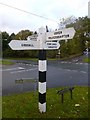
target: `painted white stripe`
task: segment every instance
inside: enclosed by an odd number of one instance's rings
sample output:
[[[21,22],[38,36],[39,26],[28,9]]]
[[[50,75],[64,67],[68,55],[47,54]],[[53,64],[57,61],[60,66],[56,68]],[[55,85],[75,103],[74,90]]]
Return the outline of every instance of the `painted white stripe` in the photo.
[[[88,63],[84,63],[82,64],[88,65]]]
[[[42,72],[47,70],[47,61],[45,60],[39,60],[39,71],[43,71]]]
[[[18,67],[17,68],[5,69],[1,71],[9,71],[21,69],[25,69],[26,68]]]
[[[78,64],[82,64],[84,63],[80,63]]]
[[[39,104],[39,110],[41,113],[46,112],[46,102],[42,104],[40,102]]]
[[[71,70],[74,72],[80,72],[77,70]]]
[[[12,74],[17,73],[26,72],[36,70],[38,69],[36,68],[32,69],[30,69],[18,71],[10,72]]]
[[[70,69],[66,69],[68,71],[72,71]]]
[[[79,72],[86,73],[88,72],[82,71]]]
[[[22,67],[17,67],[20,69],[25,69]]]
[[[40,81],[38,85],[39,91],[41,94],[42,94],[46,92],[46,82],[42,83]]]
[[[63,63],[65,62],[60,62]]]

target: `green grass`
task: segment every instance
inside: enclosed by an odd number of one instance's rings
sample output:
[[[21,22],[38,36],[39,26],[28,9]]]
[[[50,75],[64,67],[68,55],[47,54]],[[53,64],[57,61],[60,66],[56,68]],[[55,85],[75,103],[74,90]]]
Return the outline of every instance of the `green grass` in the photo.
[[[56,88],[48,89],[47,92],[47,112],[41,114],[38,109],[38,93],[30,92],[19,94],[7,96],[3,96],[2,100],[3,100],[2,104],[3,114],[2,113],[3,118],[88,118],[88,87],[75,87],[75,89],[73,91],[73,99],[71,100],[69,92],[64,94],[64,102],[62,105],[61,100],[61,95],[59,95],[58,96],[57,91],[63,88]],[[79,106],[75,106],[75,104],[79,104]]]
[[[28,60],[35,61],[39,60],[39,58],[8,58],[6,59],[13,60]],[[57,58],[47,58],[47,60],[54,61],[52,60],[57,60]]]
[[[88,58],[84,58],[83,61],[84,62],[90,63],[90,58],[86,57]]]
[[[9,60],[3,60],[1,61],[0,59],[0,64],[5,65],[11,65],[15,63]]]
[[[37,58],[7,58],[5,59],[14,60],[28,60],[37,61],[39,59]]]
[[[2,96],[0,96],[0,118],[2,118]]]

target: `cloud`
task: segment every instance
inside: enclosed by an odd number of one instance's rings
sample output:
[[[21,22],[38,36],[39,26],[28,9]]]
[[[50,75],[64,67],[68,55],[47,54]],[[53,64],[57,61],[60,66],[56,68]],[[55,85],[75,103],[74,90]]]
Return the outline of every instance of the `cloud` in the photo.
[[[62,19],[63,17],[65,18],[70,16],[73,15],[77,17],[84,16],[88,15],[87,10],[88,12],[88,1],[90,0],[0,0],[0,3],[3,3],[16,7],[30,12],[33,13],[50,18],[54,20],[59,21],[61,17]],[[44,19],[42,19],[38,17],[28,14],[25,13],[8,7],[4,6],[0,4],[0,27],[1,31],[4,30],[4,31],[8,31],[10,33],[15,32],[15,33],[19,32],[19,30],[25,29],[34,30],[34,31],[41,27],[42,26],[46,26],[47,24],[50,28],[54,29],[57,28],[58,24],[52,21]]]

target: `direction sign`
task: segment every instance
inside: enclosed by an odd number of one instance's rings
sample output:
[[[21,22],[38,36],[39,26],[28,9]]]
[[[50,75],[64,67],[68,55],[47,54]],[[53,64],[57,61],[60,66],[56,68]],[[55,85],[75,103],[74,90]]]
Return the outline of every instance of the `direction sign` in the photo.
[[[12,40],[9,44],[9,47],[10,45],[11,49],[16,50],[31,50],[29,49],[34,50],[39,49],[38,42],[37,41],[33,41],[23,40]]]
[[[35,35],[28,36],[27,39],[28,40],[37,41],[38,34],[37,36],[37,34],[33,34]]]
[[[60,30],[52,32],[47,32],[46,35],[46,41],[56,41],[68,39],[72,39],[74,37],[75,33],[75,31],[73,27],[69,28],[67,28]]]
[[[41,47],[39,42],[38,41],[34,41],[28,40],[30,41],[26,40],[13,40],[9,43],[9,47],[10,46],[12,50],[41,50],[42,49],[47,50],[58,49],[60,46],[61,45],[57,42],[48,42],[44,43],[42,47]]]
[[[47,50],[59,49],[60,45],[59,42],[46,42],[46,44],[44,44],[44,49]]]

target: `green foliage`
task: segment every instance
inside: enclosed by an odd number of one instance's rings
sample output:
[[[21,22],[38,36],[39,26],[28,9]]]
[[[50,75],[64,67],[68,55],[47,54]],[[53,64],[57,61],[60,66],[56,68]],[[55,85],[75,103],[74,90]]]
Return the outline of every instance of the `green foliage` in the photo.
[[[2,32],[2,50],[5,51],[3,50],[8,49],[8,42],[9,34],[6,32]]]
[[[32,35],[33,32],[32,32],[28,30],[21,30],[17,35],[16,33],[15,39],[18,40],[26,40],[28,36]]]
[[[79,54],[83,54],[83,53],[88,46],[89,49],[90,45],[90,37],[84,34],[90,33],[90,27],[89,29],[90,23],[90,19],[89,19],[86,17],[81,17],[83,18],[79,17],[76,21],[75,23],[72,23],[66,26],[67,28],[70,27],[74,27],[76,31],[76,33],[73,39],[71,40],[66,41],[68,42],[62,41],[60,41],[61,45],[60,49],[61,51],[61,57],[63,58],[64,57],[68,57],[68,56],[76,54],[76,55]],[[86,46],[86,41],[88,41],[87,45]]]
[[[50,58],[55,58],[58,52],[57,50],[47,50],[47,57]]]

